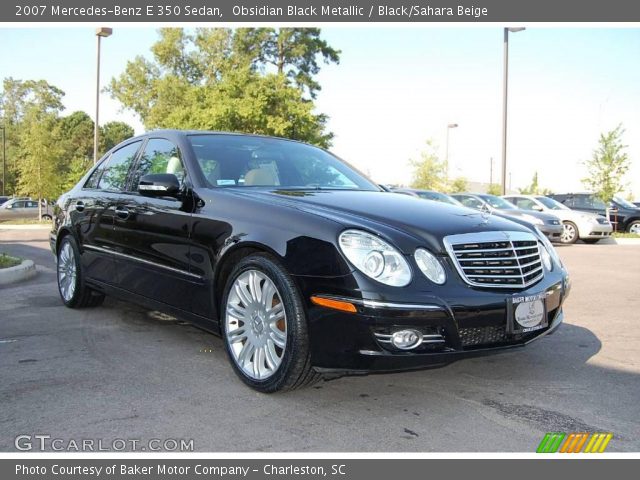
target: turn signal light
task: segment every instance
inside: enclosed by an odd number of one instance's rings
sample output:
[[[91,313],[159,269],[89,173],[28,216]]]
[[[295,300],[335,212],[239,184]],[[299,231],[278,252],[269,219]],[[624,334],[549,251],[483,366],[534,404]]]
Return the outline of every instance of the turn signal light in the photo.
[[[314,304],[328,308],[351,313],[356,313],[357,311],[356,307],[351,303],[343,301],[337,300],[321,297],[316,296],[312,296],[311,300]]]

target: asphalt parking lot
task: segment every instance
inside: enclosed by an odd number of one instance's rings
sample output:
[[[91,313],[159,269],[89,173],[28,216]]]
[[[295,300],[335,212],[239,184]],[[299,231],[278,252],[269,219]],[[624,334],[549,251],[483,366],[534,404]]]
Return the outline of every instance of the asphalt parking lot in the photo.
[[[0,225],[0,250],[35,260],[40,271],[36,279],[0,289],[0,451],[15,451],[14,438],[21,434],[45,434],[64,439],[193,439],[195,451],[418,451],[506,451],[533,452],[546,432],[614,432],[608,451],[640,451],[640,246],[604,245],[574,245],[557,249],[572,275],[573,290],[565,308],[565,324],[557,333],[523,348],[492,356],[461,361],[444,368],[408,373],[341,378],[287,394],[263,395],[247,389],[233,374],[220,339],[177,320],[109,299],[101,308],[77,311],[63,308],[55,285],[54,260],[48,249],[47,230],[3,230]]]

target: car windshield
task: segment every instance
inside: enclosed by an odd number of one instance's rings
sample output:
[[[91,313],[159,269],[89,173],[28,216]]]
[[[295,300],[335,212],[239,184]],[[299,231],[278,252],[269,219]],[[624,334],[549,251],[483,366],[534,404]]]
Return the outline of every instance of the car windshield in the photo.
[[[188,136],[203,174],[212,187],[276,187],[280,189],[327,189],[379,191],[379,188],[350,166],[323,150],[306,144],[280,139],[256,136],[211,134],[196,134]]]
[[[548,197],[540,196],[535,198],[546,207],[552,210],[570,210],[568,207],[553,199]]]
[[[420,192],[416,192],[420,198],[447,203],[452,205],[461,206],[460,202],[445,194],[438,192],[422,192],[418,191]]]
[[[634,209],[638,208],[637,206],[630,202],[618,196],[614,196],[613,198],[614,202],[624,207],[625,208],[630,208]]]
[[[502,198],[492,195],[480,195],[480,197],[492,207],[498,209],[513,209],[517,210],[518,207],[506,200]]]

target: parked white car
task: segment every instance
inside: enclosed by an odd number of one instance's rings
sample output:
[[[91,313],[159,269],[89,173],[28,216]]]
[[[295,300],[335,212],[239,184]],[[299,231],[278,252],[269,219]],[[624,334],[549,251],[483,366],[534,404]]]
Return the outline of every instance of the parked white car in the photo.
[[[564,229],[561,238],[561,243],[568,244],[573,244],[579,239],[586,243],[595,243],[602,239],[610,236],[613,229],[611,223],[604,216],[593,213],[573,210],[555,200],[545,196],[533,195],[517,195],[513,194],[504,196],[505,199],[515,204],[521,209],[535,211],[550,213],[560,218]]]

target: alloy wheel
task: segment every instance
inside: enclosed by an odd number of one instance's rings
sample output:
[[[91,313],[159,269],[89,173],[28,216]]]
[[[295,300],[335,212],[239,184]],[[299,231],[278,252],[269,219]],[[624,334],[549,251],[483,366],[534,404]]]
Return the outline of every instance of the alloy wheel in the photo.
[[[564,223],[563,226],[563,231],[561,237],[561,242],[564,243],[571,243],[575,240],[576,234],[577,234],[576,229],[573,225],[568,223]]]
[[[259,270],[247,270],[238,276],[231,287],[226,304],[225,324],[226,340],[235,363],[246,375],[255,380],[263,380],[272,376],[281,364],[285,352],[287,340],[287,320],[281,296],[272,280]]]
[[[629,228],[629,233],[638,234],[640,234],[640,223],[633,223]]]
[[[75,292],[77,281],[77,271],[74,250],[69,242],[65,242],[61,248],[58,256],[57,275],[60,292],[65,301],[69,302],[73,297]]]

